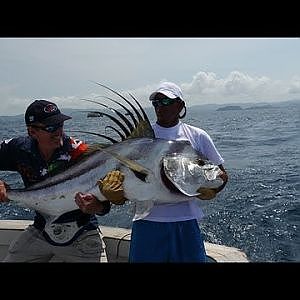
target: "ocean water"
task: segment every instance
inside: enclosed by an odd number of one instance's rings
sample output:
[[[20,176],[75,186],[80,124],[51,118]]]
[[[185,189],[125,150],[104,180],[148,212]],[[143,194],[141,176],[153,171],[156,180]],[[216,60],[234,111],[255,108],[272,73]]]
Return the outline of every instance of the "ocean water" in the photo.
[[[210,135],[219,151],[225,160],[224,165],[229,174],[229,182],[223,191],[212,201],[198,201],[206,215],[200,224],[205,241],[223,245],[236,247],[244,251],[252,262],[300,262],[300,199],[299,156],[300,140],[299,131],[300,101],[293,102],[275,103],[265,106],[241,105],[241,110],[218,110],[216,106],[195,106],[187,109],[187,115],[184,121],[207,131]],[[87,118],[86,113],[78,110],[64,110],[73,116],[72,120],[66,122],[65,131],[72,129],[95,131],[103,133],[108,130],[104,126],[110,123],[106,118]],[[100,224],[109,226],[131,228],[133,212],[133,204],[128,202],[123,206],[114,206],[109,214],[99,218]],[[23,115],[0,118],[0,139],[11,138],[25,133]],[[0,205],[0,219],[32,219],[34,214],[30,209],[22,208],[9,203]],[[13,172],[0,172],[0,177],[13,187],[22,187],[22,182],[19,175]],[[101,141],[93,136],[75,132],[69,134],[83,139],[88,142]],[[154,115],[152,109],[147,109],[150,119],[154,121]]]

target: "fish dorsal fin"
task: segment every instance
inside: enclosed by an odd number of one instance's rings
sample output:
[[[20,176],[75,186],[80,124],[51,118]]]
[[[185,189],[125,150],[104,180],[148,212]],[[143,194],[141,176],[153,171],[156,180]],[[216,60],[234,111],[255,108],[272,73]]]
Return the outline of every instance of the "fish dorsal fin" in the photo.
[[[107,86],[97,82],[91,81],[94,83],[101,86],[115,94],[129,105],[132,111],[127,107],[118,101],[113,99],[109,97],[100,96],[114,102],[126,111],[125,115],[109,106],[98,101],[93,100],[83,99],[81,100],[92,102],[103,106],[108,109],[120,118],[121,120],[116,119],[115,116],[101,112],[102,114],[110,119],[123,131],[125,136],[122,140],[126,139],[135,138],[139,138],[143,137],[154,138],[154,132],[152,128],[148,117],[144,110],[138,101],[133,95],[129,93],[134,103],[126,98],[118,92],[114,90]],[[130,116],[131,120],[126,116],[126,115]]]
[[[143,137],[154,138],[154,135],[153,130],[151,126],[149,128],[149,124],[146,120],[142,120],[138,122],[137,127],[133,129],[129,136],[126,138],[139,138]]]
[[[128,104],[130,108],[126,106],[118,101],[106,96],[99,96],[109,100],[120,106],[125,112],[121,112],[105,104],[95,100],[85,99],[80,100],[91,102],[100,105],[114,114],[114,115],[100,111],[88,111],[96,116],[109,118],[119,128],[117,129],[112,126],[108,125],[104,128],[109,128],[118,134],[121,139],[121,141],[116,140],[115,137],[108,136],[103,134],[88,131],[70,130],[72,132],[78,132],[90,134],[102,137],[107,139],[114,144],[132,138],[154,138],[155,136],[148,117],[144,110],[136,98],[130,93],[131,101],[127,99],[122,95],[116,91],[100,83],[92,81],[94,83],[110,91],[119,97]],[[102,151],[110,155],[135,172],[137,172],[141,178],[145,179],[152,171],[133,160],[129,159],[114,152],[105,144],[95,144],[90,146],[88,151],[82,158],[86,157],[97,151]],[[134,103],[130,102],[133,100]]]

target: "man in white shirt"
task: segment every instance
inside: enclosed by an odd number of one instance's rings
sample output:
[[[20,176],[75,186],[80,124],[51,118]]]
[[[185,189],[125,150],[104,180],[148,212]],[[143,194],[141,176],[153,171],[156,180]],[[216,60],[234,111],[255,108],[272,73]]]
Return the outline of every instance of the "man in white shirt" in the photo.
[[[155,204],[148,215],[145,218],[133,221],[129,259],[130,262],[206,262],[206,253],[198,222],[203,217],[203,213],[197,202],[198,198],[192,198],[187,201],[185,196],[183,201],[178,203],[162,204]],[[150,95],[150,100],[154,107],[157,119],[152,126],[155,133],[155,137],[170,140],[189,140],[193,148],[200,152],[212,162],[220,167],[223,172],[220,176],[224,183],[217,189],[207,189],[199,198],[208,200],[214,198],[226,185],[228,177],[222,164],[224,161],[215,146],[211,138],[204,130],[184,123],[180,120],[186,115],[186,108],[181,89],[175,84],[171,82],[163,82],[156,91]],[[180,115],[183,109],[184,113]]]

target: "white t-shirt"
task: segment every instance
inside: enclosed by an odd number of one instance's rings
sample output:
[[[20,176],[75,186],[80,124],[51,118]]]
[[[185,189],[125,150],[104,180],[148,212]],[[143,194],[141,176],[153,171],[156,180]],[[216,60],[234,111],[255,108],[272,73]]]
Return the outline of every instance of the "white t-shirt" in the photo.
[[[151,125],[156,137],[169,140],[189,140],[193,148],[200,152],[212,162],[217,165],[223,164],[224,161],[214,145],[213,141],[205,131],[201,129],[184,123],[180,121],[176,126],[169,128],[161,127],[156,123]],[[192,200],[185,201],[186,197],[183,202],[177,203],[159,204],[155,204],[148,215],[143,219],[146,220],[160,222],[172,222],[196,219],[201,220],[204,214],[199,205],[199,198],[189,198]]]

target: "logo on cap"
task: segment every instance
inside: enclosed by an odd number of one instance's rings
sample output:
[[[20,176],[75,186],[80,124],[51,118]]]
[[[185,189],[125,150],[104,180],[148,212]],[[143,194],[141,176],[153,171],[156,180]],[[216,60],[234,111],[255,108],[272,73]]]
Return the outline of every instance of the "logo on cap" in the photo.
[[[45,113],[50,113],[54,112],[58,110],[57,106],[53,104],[48,104],[43,108],[45,109],[43,109]]]

